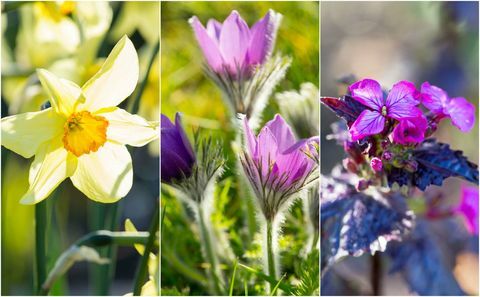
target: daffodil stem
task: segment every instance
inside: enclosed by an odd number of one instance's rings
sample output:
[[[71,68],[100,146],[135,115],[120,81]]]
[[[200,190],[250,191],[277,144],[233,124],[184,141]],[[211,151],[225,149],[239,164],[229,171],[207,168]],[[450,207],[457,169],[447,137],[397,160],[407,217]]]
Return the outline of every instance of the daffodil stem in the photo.
[[[198,208],[198,218],[200,226],[201,243],[203,246],[205,252],[205,256],[210,265],[209,270],[212,292],[215,295],[223,295],[222,285],[222,281],[218,265],[218,260],[212,244],[212,238],[210,235],[210,229],[207,225],[207,222],[201,205],[199,203]]]
[[[41,294],[41,288],[42,284],[46,278],[47,271],[46,262],[46,233],[47,217],[46,200],[40,202],[35,205],[35,242],[36,246],[35,253],[35,289],[37,294]]]
[[[133,100],[130,101],[127,109],[128,109],[129,112],[134,114],[138,112],[141,97],[146,86],[148,81],[148,77],[155,60],[155,58],[158,54],[159,52],[160,42],[156,42],[151,54],[150,58],[149,56],[149,61],[148,66],[145,72],[142,76],[141,81],[139,87],[134,95]]]
[[[155,243],[157,233],[159,229],[159,206],[157,206],[149,229],[149,237],[139,264],[136,274],[134,285],[133,296],[140,296],[142,287],[144,283],[145,283],[147,279],[148,269],[148,262],[150,254],[153,250]]]
[[[266,229],[266,250],[267,248],[266,255],[267,259],[266,260],[267,267],[266,271],[271,278],[277,279],[276,266],[275,260],[274,245],[276,244],[274,241],[274,235],[276,231],[274,228],[275,227],[273,222],[269,220],[267,220]],[[267,281],[267,287],[269,291],[268,294],[272,293],[271,285]]]

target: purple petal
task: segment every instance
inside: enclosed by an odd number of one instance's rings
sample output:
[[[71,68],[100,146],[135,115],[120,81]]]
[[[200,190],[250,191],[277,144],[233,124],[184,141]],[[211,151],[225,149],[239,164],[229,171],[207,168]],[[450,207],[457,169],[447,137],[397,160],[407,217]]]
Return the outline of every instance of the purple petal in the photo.
[[[207,31],[200,22],[195,15],[194,17],[190,18],[189,22],[193,29],[198,43],[202,51],[207,62],[212,69],[216,71],[222,71],[222,67],[223,63],[222,56],[220,50],[218,46],[218,42],[213,39],[208,33]]]
[[[400,81],[393,86],[388,95],[386,101],[386,105],[388,109],[396,109],[396,107],[400,105],[404,105],[413,106],[418,105],[417,99],[415,98],[417,94],[415,85],[408,81]]]
[[[274,135],[269,128],[270,127],[264,126],[258,136],[257,148],[256,149],[257,155],[256,162],[261,160],[262,172],[262,176],[266,176],[268,173],[271,167],[274,163],[277,157],[278,151],[277,141]]]
[[[171,122],[169,118],[163,114],[161,114],[161,128],[167,128],[165,129],[175,128],[175,125]]]
[[[449,115],[451,119],[453,125],[460,129],[463,132],[468,132],[474,127],[475,121],[475,106],[464,98],[460,97],[452,98],[446,107],[446,111]]]
[[[180,113],[177,112],[175,116],[175,122],[176,128],[181,138],[181,140],[185,149],[187,153],[193,161],[196,159],[190,142],[183,128],[183,126],[181,122],[181,118]]]
[[[419,143],[423,141],[425,136],[426,131],[428,126],[428,122],[424,116],[419,117],[401,120],[393,130],[392,137],[394,142],[406,145],[415,143]]]
[[[183,175],[188,176],[191,174],[191,164],[188,164],[186,160],[182,158],[179,154],[171,150],[167,150],[162,147],[161,152],[161,178],[162,182],[170,183],[174,179],[182,179]]]
[[[251,32],[251,36],[248,49],[247,56],[248,63],[251,65],[261,64],[265,62],[266,58],[270,55],[273,49],[277,32],[281,17],[281,15],[276,13],[272,10],[269,10],[267,14],[252,27]]]
[[[383,131],[385,123],[385,118],[380,113],[376,111],[364,110],[352,125],[349,130],[353,141],[359,140],[367,136],[377,134]]]
[[[422,111],[417,107],[413,104],[407,104],[397,104],[392,108],[387,109],[387,116],[391,118],[393,118],[397,120],[402,120],[407,118],[422,117],[423,115]]]
[[[351,85],[349,88],[350,93],[353,98],[364,105],[380,112],[382,108],[384,104],[383,92],[380,85],[377,81],[370,79],[364,79]]]
[[[214,19],[210,19],[207,23],[207,25],[206,29],[209,35],[210,36],[211,36],[213,40],[217,42],[217,44],[218,44],[220,36],[222,25],[221,23]]]
[[[444,113],[444,108],[448,102],[448,96],[446,92],[442,89],[438,87],[432,85],[428,82],[424,82],[421,87],[422,100],[422,104],[433,113],[441,115]]]
[[[269,121],[265,126],[268,127],[273,134],[276,140],[277,145],[280,152],[283,152],[293,145],[294,145],[296,141],[294,136],[289,126],[279,114],[276,114],[273,120]]]
[[[245,137],[245,139],[249,153],[253,158],[257,158],[256,153],[257,142],[256,138],[248,124],[248,119],[245,117],[243,121]]]
[[[238,68],[243,66],[243,63],[245,59],[250,38],[250,32],[248,26],[240,16],[237,11],[232,11],[228,18],[224,21],[220,35],[219,42],[221,54],[227,66],[232,73],[236,73]]]
[[[287,177],[286,182],[282,188],[287,188],[291,186],[294,182],[304,179],[310,172],[314,166],[314,161],[307,157],[301,149],[299,149],[287,154],[280,154],[276,161],[276,166],[278,167],[278,171],[277,176],[280,177],[284,176]]]
[[[478,235],[479,228],[478,224],[479,216],[479,191],[477,187],[466,186],[462,186],[462,195],[461,202],[455,210],[459,214],[463,215],[465,221],[465,225],[469,233],[473,234]]]

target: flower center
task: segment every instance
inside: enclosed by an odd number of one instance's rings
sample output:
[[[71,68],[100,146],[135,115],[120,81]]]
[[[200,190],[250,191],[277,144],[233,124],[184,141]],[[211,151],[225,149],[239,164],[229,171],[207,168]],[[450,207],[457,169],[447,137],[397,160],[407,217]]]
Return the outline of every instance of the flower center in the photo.
[[[382,116],[386,116],[387,114],[387,107],[385,106],[383,106],[381,112]]]
[[[72,113],[65,123],[64,128],[64,134],[62,140],[63,140],[64,148],[78,157],[84,154],[97,151],[106,141],[106,131],[109,123],[103,116],[95,116],[86,111]]]

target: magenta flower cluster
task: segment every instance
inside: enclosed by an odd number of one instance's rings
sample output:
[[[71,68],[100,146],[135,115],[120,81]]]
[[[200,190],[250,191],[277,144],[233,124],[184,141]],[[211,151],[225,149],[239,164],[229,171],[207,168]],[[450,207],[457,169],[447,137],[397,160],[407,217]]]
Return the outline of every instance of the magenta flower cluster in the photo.
[[[463,97],[449,98],[446,92],[439,87],[433,86],[426,82],[422,84],[421,91],[418,91],[413,83],[406,81],[401,81],[395,84],[385,97],[379,82],[371,79],[364,79],[351,85],[348,90],[353,99],[364,105],[365,109],[354,122],[349,129],[352,141],[360,140],[368,136],[389,133],[388,127],[394,127],[391,136],[392,142],[406,145],[419,143],[424,140],[430,127],[430,133],[434,131],[437,123],[444,118],[450,118],[453,124],[463,132],[468,132],[473,128],[475,120],[475,107]],[[429,112],[425,114],[421,108],[422,104]]]

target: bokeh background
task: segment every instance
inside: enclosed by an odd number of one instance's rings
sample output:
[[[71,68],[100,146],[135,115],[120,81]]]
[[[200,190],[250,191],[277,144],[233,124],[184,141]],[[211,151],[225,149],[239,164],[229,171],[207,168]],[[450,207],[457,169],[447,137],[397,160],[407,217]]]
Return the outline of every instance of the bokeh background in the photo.
[[[80,85],[96,72],[117,41],[126,33],[132,41],[139,54],[142,74],[147,66],[148,59],[153,47],[159,41],[159,2],[86,2],[60,1],[56,2],[2,2],[2,47],[1,52],[2,74],[1,117],[23,112],[40,110],[41,105],[48,100],[39,83],[35,73],[35,68],[45,68]],[[98,229],[124,230],[123,223],[127,217],[142,231],[147,229],[159,196],[159,174],[158,141],[146,147],[132,149],[134,176],[133,188],[128,195],[119,202],[118,206],[101,204],[91,201],[75,188],[68,179],[64,182],[48,200],[49,218],[48,247],[48,264],[49,270],[60,253],[85,234]],[[31,295],[33,274],[34,234],[33,206],[20,205],[19,200],[28,187],[28,169],[33,159],[24,159],[2,147],[1,220],[2,224],[1,241],[1,295]],[[132,291],[134,274],[140,257],[134,248],[121,247],[116,252],[116,259],[112,265],[75,264],[68,274],[57,281],[52,290],[52,295],[123,295]],[[145,90],[140,100],[139,114],[149,120],[159,120],[159,66],[158,57],[151,70]],[[130,98],[120,105],[125,109],[130,103]],[[108,248],[100,248],[99,252],[104,256]]]
[[[212,219],[215,227],[221,231],[219,248],[225,247],[222,255],[232,263],[235,257],[246,263],[259,263],[261,255],[257,237],[253,237],[256,227],[253,212],[246,215],[242,208],[243,200],[248,199],[248,193],[239,187],[235,169],[237,165],[236,158],[230,146],[236,135],[227,109],[222,100],[220,91],[206,76],[202,70],[203,56],[197,44],[192,30],[188,23],[188,19],[196,14],[204,25],[211,17],[223,22],[233,9],[237,10],[250,26],[272,9],[282,14],[283,18],[278,32],[275,51],[290,56],[293,60],[284,80],[278,85],[274,92],[298,89],[303,82],[310,82],[318,87],[319,61],[319,8],[317,2],[163,2],[161,8],[162,63],[161,88],[161,112],[173,120],[175,112],[182,112],[184,126],[188,134],[192,137],[192,131],[200,128],[203,133],[222,141],[227,162],[226,171],[221,178],[215,198],[215,208]],[[203,272],[202,256],[198,241],[197,226],[193,225],[192,214],[174,197],[162,187],[162,207],[166,207],[165,217],[162,231],[162,260],[161,273],[162,295],[202,295],[207,293],[198,274]],[[304,226],[301,206],[298,202],[287,218],[287,222],[281,239],[282,265],[290,281],[298,276],[300,251],[308,234]],[[263,114],[264,122],[270,120],[280,109],[272,95]],[[261,292],[262,283],[252,284],[250,275],[241,277],[249,282],[249,293]],[[225,265],[223,269],[228,279],[231,275],[232,267]],[[241,282],[242,290],[233,294],[243,294],[243,287]],[[261,270],[260,266],[254,265],[255,268]]]
[[[479,98],[479,61],[478,2],[357,2],[353,3],[323,2],[321,8],[321,96],[339,96],[345,94],[346,86],[337,81],[353,75],[359,79],[369,77],[377,80],[387,89],[400,80],[413,81],[419,89],[422,82],[427,81],[446,90],[451,97],[465,97],[476,106],[476,126],[468,133],[462,133],[447,120],[443,121],[435,135],[440,141],[448,143],[455,149],[463,150],[470,160],[478,164],[479,158],[478,102]],[[332,133],[330,125],[339,119],[323,105],[321,111],[321,174],[328,174],[335,165],[340,163],[344,156],[343,150],[332,140],[327,140],[326,136]],[[368,268],[368,256],[350,260],[336,267],[338,274],[347,279],[351,286],[345,286],[343,291],[337,291],[338,294],[370,294],[368,274],[358,273]],[[478,294],[478,243],[471,249],[477,253],[469,256],[470,261],[460,261],[451,254],[446,260],[454,271],[464,290],[472,294]],[[449,204],[456,204],[460,198],[460,180],[451,178],[447,180],[443,188],[431,186],[425,195],[434,196],[441,192]],[[398,275],[387,275],[385,270],[383,294],[405,295],[410,292]],[[450,229],[439,233],[461,231]]]

